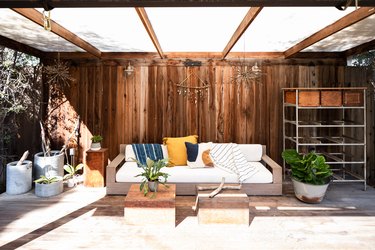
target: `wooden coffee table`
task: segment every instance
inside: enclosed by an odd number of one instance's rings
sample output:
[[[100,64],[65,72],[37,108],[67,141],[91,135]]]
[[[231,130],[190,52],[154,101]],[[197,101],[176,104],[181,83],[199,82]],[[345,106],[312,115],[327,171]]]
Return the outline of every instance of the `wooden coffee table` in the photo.
[[[241,190],[222,190],[219,194],[212,198],[207,197],[213,191],[211,190],[209,191],[198,191],[198,220],[199,224],[236,224],[249,225],[249,199],[245,192]]]
[[[168,184],[168,188],[162,185],[159,185],[158,192],[152,197],[154,193],[150,191],[146,196],[139,190],[140,186],[139,184],[132,184],[125,199],[125,206],[124,211],[125,223],[133,225],[166,225],[175,226],[175,208],[176,184]]]

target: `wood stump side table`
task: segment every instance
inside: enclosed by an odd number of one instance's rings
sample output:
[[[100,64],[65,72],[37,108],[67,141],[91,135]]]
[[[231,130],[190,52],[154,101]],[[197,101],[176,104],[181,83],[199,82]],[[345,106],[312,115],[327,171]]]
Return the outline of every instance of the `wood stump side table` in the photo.
[[[208,197],[213,190],[207,191],[198,191],[198,220],[199,224],[232,224],[249,225],[249,199],[247,195],[241,190],[223,190],[213,198]]]
[[[175,227],[175,208],[176,186],[175,184],[168,184],[168,188],[162,185],[159,185],[156,195],[153,197],[154,192],[149,192],[146,197],[140,190],[140,184],[132,184],[125,199],[124,211],[124,215],[126,224],[135,225],[156,225],[171,226]]]
[[[95,151],[91,150],[87,150],[86,153],[84,172],[85,177],[84,180],[84,186],[89,187],[105,187],[106,173],[106,167],[108,164],[108,149],[106,148],[102,148],[99,150]]]

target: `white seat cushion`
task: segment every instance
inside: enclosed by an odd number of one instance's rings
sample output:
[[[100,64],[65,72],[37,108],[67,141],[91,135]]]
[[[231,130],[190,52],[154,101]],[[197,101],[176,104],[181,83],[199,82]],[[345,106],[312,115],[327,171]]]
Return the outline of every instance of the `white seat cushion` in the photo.
[[[169,173],[168,182],[175,183],[220,183],[222,178],[225,177],[225,183],[238,183],[238,178],[236,174],[229,173],[220,169],[216,168],[202,168],[192,169],[187,166],[177,166],[169,168],[170,167],[162,168],[163,172]],[[133,177],[140,173],[142,169],[138,167],[135,162],[125,162],[121,168],[117,171],[116,176],[116,182],[141,182],[143,177]],[[272,174],[262,163],[258,162],[252,162],[252,166],[253,164],[257,170],[255,174],[242,183],[272,183]]]

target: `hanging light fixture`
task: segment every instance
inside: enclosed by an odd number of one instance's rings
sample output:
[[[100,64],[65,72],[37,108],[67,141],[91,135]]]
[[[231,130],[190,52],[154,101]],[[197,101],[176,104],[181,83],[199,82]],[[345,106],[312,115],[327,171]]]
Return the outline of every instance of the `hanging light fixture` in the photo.
[[[243,82],[244,83],[245,83],[247,87],[252,82],[259,79],[264,74],[261,69],[258,65],[256,61],[253,66],[248,65],[246,62],[246,48],[245,35],[243,35],[243,39],[244,43],[243,48],[244,46],[244,53],[242,61],[240,58],[240,64],[237,66],[235,66],[235,72],[233,78],[232,76],[232,81],[235,83],[239,84]]]
[[[126,76],[130,76],[134,71],[134,67],[130,64],[130,60],[128,63],[128,65],[124,70],[124,72],[128,75]]]

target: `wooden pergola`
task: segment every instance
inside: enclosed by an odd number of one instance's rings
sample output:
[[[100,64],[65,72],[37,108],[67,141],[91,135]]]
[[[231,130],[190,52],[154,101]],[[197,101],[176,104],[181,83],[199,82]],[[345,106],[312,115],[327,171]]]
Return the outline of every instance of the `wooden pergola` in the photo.
[[[145,0],[137,1],[133,0],[125,1],[119,1],[111,0],[103,1],[63,0],[65,1],[51,0],[38,1],[36,0],[17,0],[13,1],[0,1],[0,8],[10,8],[17,13],[37,24],[43,27],[43,17],[42,13],[34,8],[43,8],[46,10],[61,8],[88,8],[111,7],[134,7],[158,54],[150,52],[128,52],[124,53],[112,52],[104,52],[53,20],[51,31],[55,34],[85,51],[87,53],[61,53],[61,56],[70,58],[79,57],[110,59],[155,58],[182,58],[186,57],[193,58],[211,58],[215,59],[236,58],[240,56],[238,52],[231,52],[232,49],[244,33],[252,24],[264,7],[335,7],[339,9],[354,5],[354,1],[327,0],[315,0],[301,1],[295,0],[281,1],[271,0],[267,1],[251,0],[230,1],[226,0],[206,1],[177,1],[169,0],[163,1]],[[229,7],[250,6],[249,10],[238,26],[221,52],[164,52],[161,44],[144,7],[195,7]],[[368,0],[359,1],[360,7],[347,15],[319,30],[282,52],[251,52],[241,53],[241,56],[245,55],[250,58],[275,58],[279,59],[315,57],[346,58],[349,56],[361,53],[375,48],[375,40],[367,41],[344,51],[322,52],[301,52],[306,48],[321,41],[326,38],[369,17],[375,13],[375,9],[370,6],[375,6],[374,1]],[[21,43],[0,34],[0,44],[24,52],[43,58],[46,57],[56,56],[49,52],[46,52]]]

